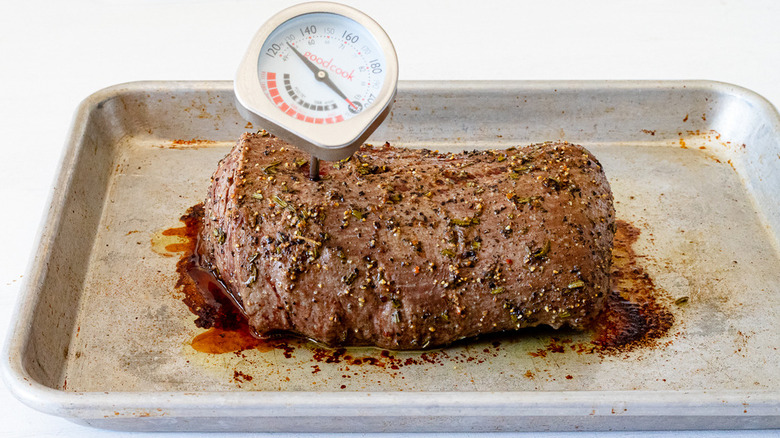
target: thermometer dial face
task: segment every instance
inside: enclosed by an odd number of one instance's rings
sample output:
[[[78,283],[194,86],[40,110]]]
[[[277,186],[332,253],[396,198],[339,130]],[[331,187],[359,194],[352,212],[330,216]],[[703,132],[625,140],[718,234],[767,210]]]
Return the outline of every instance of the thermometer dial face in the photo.
[[[343,122],[369,108],[375,103],[386,77],[386,66],[385,57],[375,38],[354,20],[337,14],[319,12],[300,15],[285,22],[273,31],[263,45],[257,64],[261,87],[266,97],[283,113],[306,123],[319,124],[330,124]]]
[[[258,128],[263,128],[320,159],[339,160],[350,156],[381,123],[388,114],[395,95],[398,77],[398,62],[392,42],[382,28],[368,16],[348,6],[325,2],[300,4],[284,10],[272,17],[258,30],[238,70],[234,84],[238,112]]]

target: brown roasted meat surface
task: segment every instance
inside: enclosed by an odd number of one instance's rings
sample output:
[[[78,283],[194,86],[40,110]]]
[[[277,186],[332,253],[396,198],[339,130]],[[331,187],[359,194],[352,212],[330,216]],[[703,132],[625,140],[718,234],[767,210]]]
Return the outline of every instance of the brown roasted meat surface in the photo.
[[[267,134],[245,134],[215,171],[205,204],[204,224],[198,248],[204,265],[223,281],[258,334],[289,331],[332,345],[372,345],[394,349],[415,349],[446,344],[466,337],[545,324],[557,328],[564,326],[580,329],[588,326],[600,312],[609,289],[609,273],[615,223],[611,190],[600,164],[584,147],[566,143],[544,143],[521,148],[454,153],[365,145],[347,161],[322,163],[320,182],[308,179],[308,155]]]

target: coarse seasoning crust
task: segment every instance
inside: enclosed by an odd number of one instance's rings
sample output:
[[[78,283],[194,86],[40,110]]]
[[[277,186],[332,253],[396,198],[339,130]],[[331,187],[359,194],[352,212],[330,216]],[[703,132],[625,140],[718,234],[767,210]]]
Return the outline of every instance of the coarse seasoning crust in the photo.
[[[365,145],[347,161],[321,163],[321,181],[308,179],[308,156],[271,135],[244,134],[231,152],[219,163],[206,199],[200,250],[204,264],[220,278],[242,306],[250,324],[260,335],[286,330],[332,345],[371,345],[394,349],[415,349],[442,345],[477,335],[545,324],[556,328],[567,326],[579,329],[587,327],[602,309],[609,286],[609,274],[614,227],[612,195],[601,165],[584,147],[566,143],[545,143],[519,148],[452,153]]]

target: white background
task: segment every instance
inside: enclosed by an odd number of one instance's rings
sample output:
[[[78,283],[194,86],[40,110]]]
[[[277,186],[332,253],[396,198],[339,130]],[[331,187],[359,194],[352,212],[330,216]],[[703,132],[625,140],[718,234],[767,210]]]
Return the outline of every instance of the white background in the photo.
[[[29,257],[36,251],[35,240],[73,112],[80,100],[101,88],[123,82],[142,80],[230,80],[253,33],[270,15],[295,2],[286,1],[176,0],[32,1],[24,2],[0,1],[0,206],[0,338],[4,340]],[[458,1],[385,0],[344,2],[360,8],[381,23],[394,41],[399,56],[401,80],[596,79],[708,79],[734,83],[754,90],[776,105],[780,104],[780,2],[723,0],[599,1]],[[81,427],[64,420],[41,414],[19,403],[0,385],[0,436],[129,436]],[[741,433],[746,436],[778,436],[776,432]],[[630,433],[617,436],[655,436],[660,434]]]

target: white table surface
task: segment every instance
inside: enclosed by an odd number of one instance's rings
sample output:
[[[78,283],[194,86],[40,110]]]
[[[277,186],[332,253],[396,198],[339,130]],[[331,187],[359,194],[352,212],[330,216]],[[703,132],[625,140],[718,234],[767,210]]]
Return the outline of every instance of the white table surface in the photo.
[[[275,12],[296,2],[287,1],[202,0],[0,1],[0,199],[3,204],[0,225],[0,340],[5,338],[29,258],[36,250],[36,235],[57,168],[72,115],[79,101],[103,87],[136,80],[230,80],[249,41],[259,25]],[[385,0],[381,1],[344,1],[363,10],[383,25],[395,43],[399,55],[401,80],[604,79],[708,79],[733,83],[752,89],[779,106],[780,94],[780,2],[723,0],[597,1],[455,1]],[[38,412],[21,404],[0,384],[0,436],[126,436],[131,434],[88,429]],[[688,433],[684,436],[780,436],[776,431]],[[683,436],[673,433],[616,433],[608,436]]]

